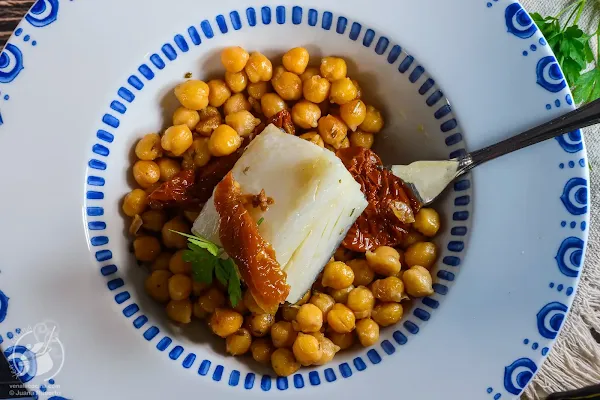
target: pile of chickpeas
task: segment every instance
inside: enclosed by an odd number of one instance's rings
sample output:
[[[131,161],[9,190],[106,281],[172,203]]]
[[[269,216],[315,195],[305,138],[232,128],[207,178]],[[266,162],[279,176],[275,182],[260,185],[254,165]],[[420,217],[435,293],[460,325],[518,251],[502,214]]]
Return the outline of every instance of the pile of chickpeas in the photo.
[[[289,50],[282,58],[282,65],[274,67],[269,59],[259,52],[249,53],[237,46],[223,49],[221,60],[226,71],[223,79],[214,79],[207,82],[190,79],[177,86],[173,92],[181,105],[173,114],[173,125],[162,134],[150,133],[141,138],[135,146],[136,161],[133,166],[133,177],[138,186],[125,196],[121,209],[131,220],[129,230],[133,240],[132,248],[138,262],[148,267],[150,273],[145,283],[146,292],[156,301],[165,305],[168,317],[178,324],[189,324],[194,319],[207,320],[212,332],[225,339],[226,351],[235,357],[250,353],[257,362],[271,365],[277,375],[286,376],[294,373],[302,366],[323,365],[331,361],[337,352],[350,348],[356,341],[366,348],[378,342],[380,328],[396,324],[402,317],[408,300],[433,294],[430,270],[437,259],[438,248],[431,240],[440,228],[440,217],[434,209],[424,207],[415,216],[413,227],[399,248],[383,246],[365,254],[354,253],[340,247],[311,288],[297,304],[285,304],[274,314],[265,313],[246,290],[241,302],[233,308],[227,297],[227,290],[216,280],[210,285],[193,281],[191,264],[182,258],[188,239],[172,231],[188,233],[199,213],[176,209],[150,209],[148,203],[148,194],[183,170],[204,168],[213,158],[229,155],[238,150],[245,137],[252,137],[257,127],[283,110],[289,110],[298,136],[319,146],[332,150],[353,146],[370,148],[384,123],[381,112],[361,100],[361,90],[357,82],[347,77],[346,61],[337,57],[323,57],[318,67],[310,67],[308,50],[300,47]]]

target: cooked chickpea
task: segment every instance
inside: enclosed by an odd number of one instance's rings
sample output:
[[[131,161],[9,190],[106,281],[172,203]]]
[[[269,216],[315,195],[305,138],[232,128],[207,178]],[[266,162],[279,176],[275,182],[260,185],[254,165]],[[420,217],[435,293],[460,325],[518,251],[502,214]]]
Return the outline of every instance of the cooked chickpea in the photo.
[[[169,270],[169,262],[172,255],[171,253],[166,252],[162,252],[153,262],[151,265],[151,271],[164,270]]]
[[[430,242],[420,242],[414,244],[407,249],[404,254],[405,260],[408,267],[412,267],[416,265],[419,265],[425,268],[430,269],[436,261],[438,252],[437,247],[434,243]]]
[[[325,287],[329,287],[335,289],[343,289],[352,285],[354,278],[354,274],[352,270],[349,266],[342,262],[338,261],[334,261],[327,264],[324,269],[323,274],[322,283]]]
[[[311,102],[305,100],[301,100],[294,105],[291,113],[293,122],[301,128],[306,129],[316,128],[318,125],[318,121],[321,116],[321,111],[318,105]]]
[[[164,158],[159,158],[156,162],[159,168],[160,174],[160,181],[165,182],[170,180],[177,174],[181,171],[181,167],[177,160],[166,157],[162,157]]]
[[[206,107],[208,104],[209,87],[205,82],[198,80],[187,80],[176,87],[174,91],[175,95],[183,107],[192,110],[200,110]]]
[[[135,189],[127,194],[124,199],[122,209],[125,214],[130,217],[143,213],[148,203],[147,194],[144,190],[140,189]]]
[[[355,327],[355,323],[356,319],[354,314],[351,309],[344,305],[339,303],[336,303],[329,312],[327,317],[327,321],[330,328],[339,333],[348,333],[352,331]]]
[[[140,236],[135,239],[133,243],[134,251],[135,256],[137,260],[145,262],[151,262],[155,260],[159,255],[161,251],[161,247],[160,242],[157,238],[150,236]]]
[[[275,321],[274,315],[266,313],[262,314],[253,314],[246,317],[246,326],[255,337],[263,337],[269,333],[271,328]]]
[[[278,348],[284,347],[291,348],[295,341],[298,334],[293,328],[292,323],[285,321],[279,321],[274,323],[270,330],[272,342],[275,347]]]
[[[169,280],[168,287],[169,285],[169,295],[172,300],[181,300],[185,299],[189,297],[192,291],[192,281],[190,277],[186,275],[182,274],[174,274]]]
[[[378,274],[388,276],[396,275],[401,270],[400,257],[398,251],[391,247],[387,246],[380,246],[374,252],[368,251],[366,253],[366,259],[370,268]]]
[[[372,292],[367,288],[363,286],[359,286],[351,291],[348,296],[346,304],[348,308],[354,312],[356,319],[360,319],[369,317],[374,306],[375,302],[375,298]]]
[[[204,310],[199,302],[200,301],[193,302],[193,306],[192,310],[193,316],[199,319],[206,319],[209,315],[209,313]]]
[[[318,131],[325,143],[330,145],[337,149],[341,147],[343,142],[346,138],[347,132],[347,128],[345,124],[338,118],[330,114],[326,116],[320,118],[318,122]]]
[[[167,129],[161,139],[161,145],[163,149],[170,152],[175,156],[180,156],[192,145],[193,137],[191,130],[187,125],[176,125]]]
[[[314,103],[321,103],[325,101],[329,96],[330,92],[331,84],[327,79],[322,77],[319,75],[315,75],[303,81],[303,94],[305,99],[310,101]]]
[[[209,321],[209,325],[213,333],[223,338],[225,338],[239,330],[242,326],[243,322],[243,316],[235,311],[230,309],[216,308]]]
[[[422,297],[432,295],[434,292],[432,286],[432,278],[430,272],[426,268],[417,265],[404,272],[402,278],[408,294],[414,297]]]
[[[221,53],[221,61],[226,70],[232,72],[238,72],[244,69],[249,58],[248,52],[242,48],[238,46],[232,46],[224,49]]]
[[[319,74],[320,73],[319,68],[313,67],[307,67],[303,73],[301,74],[300,75],[301,80],[303,83],[308,79],[309,79],[314,76]]]
[[[224,104],[227,99],[231,96],[231,92],[228,87],[224,80],[219,79],[210,80],[207,84],[209,89],[208,98],[210,106],[219,107]],[[189,128],[193,129],[195,125]],[[199,115],[198,118],[199,121]]]
[[[246,89],[248,85],[248,77],[245,71],[241,71],[239,72],[226,72],[224,77],[227,85],[231,92],[235,93],[239,93]]]
[[[200,116],[196,110],[190,110],[184,107],[180,107],[175,110],[172,120],[174,126],[179,125],[187,125],[190,130],[193,130],[200,120]]]
[[[170,300],[168,284],[170,278],[172,274],[167,270],[155,270],[146,278],[145,285],[146,292],[155,300],[161,303],[165,303]]]
[[[347,264],[354,272],[354,280],[353,282],[354,286],[366,286],[370,284],[374,279],[375,273],[369,266],[365,259],[353,259],[355,260],[348,261]]]
[[[359,99],[362,97],[362,90],[358,82],[358,81],[353,79],[352,82],[356,88],[357,90],[357,94],[356,98]]]
[[[278,94],[274,93],[266,93],[261,99],[261,105],[262,111],[266,118],[270,118],[279,112],[288,108],[285,102]]]
[[[274,350],[275,350],[270,340],[265,338],[257,338],[252,342],[251,347],[251,351],[253,359],[256,361],[263,364],[271,363],[271,356]]]
[[[218,157],[229,155],[236,151],[242,145],[242,139],[234,129],[227,125],[220,125],[212,134],[208,142],[208,148],[211,154],[212,155]]]
[[[160,145],[161,140],[159,135],[155,133],[150,133],[141,138],[136,145],[135,150],[136,156],[141,160],[150,161],[154,160],[162,155],[162,149]]]
[[[374,142],[374,134],[362,132],[358,130],[353,132],[348,136],[351,146],[356,147],[363,147],[369,149],[373,146]]]
[[[181,300],[171,300],[167,305],[166,309],[168,317],[172,320],[179,323],[186,324],[190,323],[193,309],[192,302],[188,299]]]
[[[383,118],[380,112],[372,106],[367,106],[365,118],[362,124],[359,125],[359,128],[363,131],[369,133],[378,133],[383,127],[384,123]]]
[[[309,53],[305,48],[301,47],[296,47],[291,49],[285,53],[282,59],[282,63],[285,68],[289,71],[299,75],[305,72],[306,69],[309,62]]]
[[[273,73],[272,63],[267,57],[262,54],[258,52],[251,53],[248,61],[245,67],[245,71],[248,76],[249,80],[254,83],[261,81],[267,81],[271,80]]]
[[[246,328],[242,328],[237,331],[226,338],[226,352],[234,356],[238,356],[247,353],[250,349],[252,342],[252,338],[250,333]]]
[[[319,366],[324,365],[332,361],[335,355],[340,349],[340,347],[334,344],[330,339],[325,337],[321,332],[319,336],[315,336],[319,342],[322,351],[322,355],[320,359],[312,364]]]
[[[348,137],[347,137],[343,139],[342,143],[341,143],[339,148],[341,149],[344,148],[348,148],[350,147],[350,143]]]
[[[340,350],[344,350],[349,348],[353,346],[355,342],[355,335],[353,332],[347,333],[339,333],[329,328],[326,335],[328,339],[329,338],[335,346],[339,347]]]
[[[271,364],[274,371],[278,376],[289,376],[297,372],[300,368],[300,364],[295,358],[293,352],[289,349],[281,348],[274,351],[271,356]]]
[[[339,79],[332,82],[329,97],[331,102],[341,105],[345,104],[355,99],[357,94],[356,88],[350,79],[346,77],[346,78]],[[360,114],[363,116],[366,114],[366,107],[365,111]],[[351,109],[346,111],[348,115],[352,109]]]
[[[363,347],[368,347],[374,345],[379,339],[379,326],[376,322],[369,318],[359,320],[356,324],[356,330],[357,336],[360,342]]]
[[[261,115],[262,113],[261,103],[260,100],[258,100],[252,97],[249,97],[248,100],[252,108],[253,113],[256,115]]]
[[[289,322],[293,322],[295,320],[299,310],[299,307],[295,306],[283,306],[279,309],[281,309],[281,315],[284,320]]]
[[[251,110],[251,106],[249,102],[246,98],[243,93],[238,93],[231,96],[225,103],[223,107],[224,114],[227,115],[233,114],[244,110],[249,111]]]
[[[243,297],[243,301],[246,306],[250,312],[256,314],[260,314],[264,313],[264,310],[259,306],[249,290],[248,290],[244,293]]]
[[[167,216],[163,210],[148,210],[141,214],[141,216],[143,223],[143,228],[150,231],[156,232],[160,232],[167,220]]]
[[[406,249],[416,243],[422,242],[426,240],[425,236],[419,232],[418,231],[410,230],[404,237],[402,240],[401,245],[403,249]]]
[[[209,284],[203,282],[193,281],[192,284],[192,294],[197,297],[201,295],[209,286]]]
[[[310,131],[312,132],[307,132],[299,136],[299,137],[308,141],[318,146],[323,148],[324,146],[324,142],[320,135],[316,132],[314,131]]]
[[[342,58],[334,57],[323,57],[321,61],[320,68],[320,75],[332,82],[341,79],[345,78],[347,73],[347,67],[346,62]]]
[[[299,76],[291,72],[286,71],[281,74],[278,78],[271,81],[274,89],[281,98],[288,101],[294,101],[300,99],[302,96],[302,83]]]
[[[255,118],[253,114],[246,110],[241,111],[227,115],[225,119],[227,125],[231,127],[242,137],[250,135],[254,130],[261,122],[261,119]]]
[[[395,276],[391,276],[384,279],[377,280],[372,283],[371,289],[375,298],[383,302],[399,302],[407,298],[404,292],[404,285],[403,281],[399,278]]]
[[[392,325],[398,322],[402,318],[403,312],[403,308],[401,304],[397,303],[380,303],[375,306],[372,312],[371,318],[380,326],[385,327]]]
[[[298,311],[296,318],[292,323],[295,330],[300,331],[305,333],[318,332],[321,328],[323,324],[323,313],[315,304],[309,303],[301,306]]]
[[[279,65],[280,66],[276,66],[273,70],[273,74],[271,80],[275,80],[279,78],[286,70],[283,66]]]
[[[323,319],[326,320],[328,312],[331,310],[335,303],[335,300],[330,296],[324,293],[320,292],[314,292],[309,302],[319,308],[323,315]]]
[[[195,129],[196,133],[206,137],[210,136],[214,130],[222,123],[222,118],[220,113],[218,109],[214,107],[209,106],[199,112],[200,120]]]
[[[195,138],[192,145],[188,151],[191,152],[190,156],[194,166],[199,168],[205,166],[209,162],[211,158],[211,154],[208,146],[209,140],[208,138]]]
[[[353,256],[353,252],[342,246],[339,246],[337,250],[335,251],[334,255],[334,259],[337,261],[347,262],[351,260]]]
[[[171,231],[175,231],[190,234],[190,229],[187,223],[180,217],[176,217],[166,222],[161,230],[163,243],[166,247],[170,248],[183,249],[187,247],[187,238],[179,234]]]
[[[199,297],[198,302],[201,309],[208,313],[212,313],[216,310],[224,306],[226,302],[225,295],[221,291],[214,287],[211,287]]]
[[[174,274],[183,274],[190,275],[192,271],[192,266],[190,262],[186,262],[183,258],[183,254],[187,251],[182,249],[175,252],[170,258],[168,267],[170,271]]]
[[[432,237],[436,235],[440,227],[440,217],[436,210],[429,208],[421,208],[419,212],[415,215],[415,221],[412,226],[418,231],[424,235],[428,237]]]
[[[302,298],[294,304],[297,306],[301,306],[309,302],[310,299],[312,294],[311,290],[308,290],[302,297]]]
[[[366,107],[364,103],[359,99],[354,99],[350,101],[345,103],[340,106],[340,116],[346,124],[352,131],[356,131],[359,125],[364,121],[366,114]],[[333,95],[333,87],[332,89],[332,97]]]
[[[322,356],[322,350],[318,339],[313,336],[301,333],[299,333],[298,336],[293,344],[292,350],[295,357],[303,366],[308,366],[320,360]]]
[[[354,285],[350,285],[349,287],[342,289],[330,289],[329,288],[328,293],[336,302],[337,303],[346,303],[349,293],[354,289]]]
[[[140,160],[135,163],[133,167],[133,175],[135,180],[141,187],[146,188],[159,181],[160,176],[160,170],[157,164],[153,161],[144,161]]]

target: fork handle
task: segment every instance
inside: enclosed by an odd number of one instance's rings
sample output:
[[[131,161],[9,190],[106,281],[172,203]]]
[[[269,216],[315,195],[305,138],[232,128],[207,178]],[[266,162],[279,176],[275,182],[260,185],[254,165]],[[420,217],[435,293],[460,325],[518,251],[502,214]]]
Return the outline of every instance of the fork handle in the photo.
[[[529,146],[573,131],[581,128],[600,123],[600,99],[597,99],[582,107],[565,114],[546,123],[533,128],[517,135],[495,144],[470,153],[459,160],[459,168],[457,176],[462,175],[477,166],[501,156]]]

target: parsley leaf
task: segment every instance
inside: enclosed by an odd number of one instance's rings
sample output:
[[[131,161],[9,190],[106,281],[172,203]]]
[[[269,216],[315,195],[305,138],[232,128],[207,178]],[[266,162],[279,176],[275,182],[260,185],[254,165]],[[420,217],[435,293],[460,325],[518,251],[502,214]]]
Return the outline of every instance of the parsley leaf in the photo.
[[[219,259],[215,267],[215,275],[220,283],[225,286],[228,284],[230,272],[225,264],[223,259]]]
[[[258,226],[260,226],[264,221],[264,217],[262,217],[258,220],[257,225]]]
[[[573,86],[573,95],[574,99],[577,104],[589,102],[600,97],[600,69],[595,68],[579,76],[576,80]]]

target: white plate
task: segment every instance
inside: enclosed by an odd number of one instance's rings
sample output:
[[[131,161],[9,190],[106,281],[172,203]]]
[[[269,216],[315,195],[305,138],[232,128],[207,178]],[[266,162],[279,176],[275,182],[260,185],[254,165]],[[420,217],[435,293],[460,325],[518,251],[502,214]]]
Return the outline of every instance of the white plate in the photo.
[[[416,304],[399,325],[383,331],[378,345],[338,355],[331,364],[277,380],[250,361],[223,356],[223,343],[212,338],[201,326],[182,329],[168,322],[163,311],[143,294],[143,273],[130,256],[118,203],[127,189],[131,145],[144,133],[162,129],[174,105],[172,89],[189,70],[197,78],[219,73],[218,49],[235,43],[274,56],[293,46],[307,45],[313,57],[332,54],[347,57],[369,100],[385,109],[388,124],[378,143],[386,161],[409,161],[422,157],[443,158],[460,149],[477,149],[572,109],[570,92],[544,39],[518,4],[511,1],[342,1],[266,2],[221,0],[217,2],[144,0],[90,2],[59,0],[39,0],[19,26],[0,57],[0,129],[2,200],[0,299],[0,345],[24,381],[41,396],[61,396],[71,399],[130,398],[259,398],[270,396],[329,398],[404,397],[414,399],[504,399],[518,395],[542,364],[574,296],[587,236],[587,161],[580,133],[532,147],[483,166],[451,188],[438,206],[443,213],[444,231],[438,242],[443,250],[436,271],[436,294]],[[453,102],[450,108],[438,89]]]

